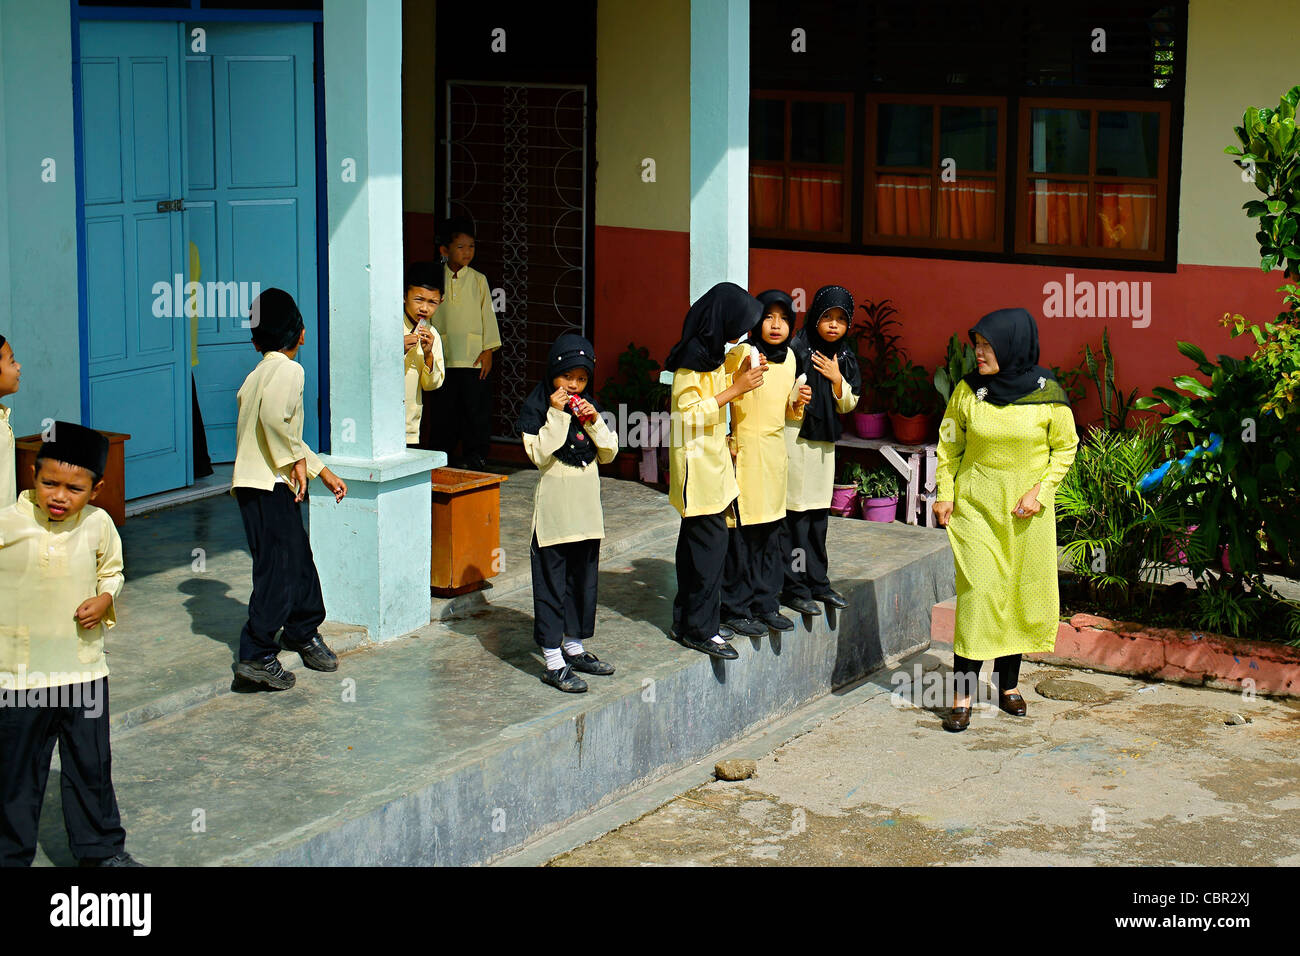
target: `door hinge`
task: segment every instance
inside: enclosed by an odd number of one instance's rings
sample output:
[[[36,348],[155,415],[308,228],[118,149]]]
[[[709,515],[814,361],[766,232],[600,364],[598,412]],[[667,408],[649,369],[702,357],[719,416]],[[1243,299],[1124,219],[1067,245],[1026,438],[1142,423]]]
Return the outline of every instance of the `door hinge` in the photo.
[[[156,211],[160,213],[179,211],[184,211],[184,199],[158,201]]]

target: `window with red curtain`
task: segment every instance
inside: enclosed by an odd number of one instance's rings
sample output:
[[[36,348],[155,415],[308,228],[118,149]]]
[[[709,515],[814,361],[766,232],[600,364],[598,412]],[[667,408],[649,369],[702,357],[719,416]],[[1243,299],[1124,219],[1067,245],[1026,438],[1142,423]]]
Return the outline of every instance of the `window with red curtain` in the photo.
[[[1107,258],[1164,259],[1166,183],[1160,172],[1167,168],[1170,111],[1168,104],[1156,102],[1025,99],[1020,102],[1019,185],[1016,252],[1083,255]]]
[[[851,94],[756,91],[751,98],[750,205],[751,233],[762,236],[847,241],[849,237],[849,144],[851,140]]]
[[[1004,149],[1006,102],[1003,98],[915,96],[893,95],[869,98],[867,105],[867,156],[864,204],[863,242],[877,244],[991,250],[1001,249],[1003,232]]]

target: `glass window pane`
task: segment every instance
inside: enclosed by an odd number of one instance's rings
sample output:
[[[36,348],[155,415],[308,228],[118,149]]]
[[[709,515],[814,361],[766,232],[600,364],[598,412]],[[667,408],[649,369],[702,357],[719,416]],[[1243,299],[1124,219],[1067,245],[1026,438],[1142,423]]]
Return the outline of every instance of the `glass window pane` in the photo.
[[[1152,112],[1122,111],[1098,112],[1097,175],[1121,176],[1144,178],[1158,178],[1159,132],[1159,114]]]
[[[780,229],[783,203],[784,175],[782,167],[765,167],[756,165],[751,168],[750,179],[750,218],[752,227],[762,229]]]
[[[1033,180],[1029,182],[1024,206],[1027,217],[1027,235],[1029,243],[1083,247],[1086,243],[1086,223],[1088,199],[1088,187],[1086,183],[1074,182],[1054,182],[1046,180]]]
[[[997,168],[997,148],[998,110],[993,107],[955,107],[945,106],[940,108],[940,149],[941,159],[955,159],[958,176],[965,170],[992,171]]]
[[[875,234],[885,236],[928,237],[930,233],[931,211],[931,176],[883,174],[877,177],[874,188]]]
[[[1153,184],[1098,184],[1097,189],[1097,200],[1095,245],[1105,248],[1136,250],[1152,250],[1156,223],[1157,190]]]
[[[791,102],[791,161],[839,164],[844,163],[846,107],[843,102]]]
[[[946,239],[980,240],[989,241],[995,238],[997,207],[997,190],[994,179],[967,177],[951,183],[940,181],[938,191],[938,207],[936,211],[936,237]]]
[[[781,100],[765,99],[753,99],[751,103],[751,159],[761,161],[781,161],[785,160],[784,147],[785,102]]]
[[[1089,171],[1090,114],[1087,110],[1065,109],[1031,109],[1030,138],[1031,171],[1035,172],[1058,173],[1087,175]]]
[[[933,133],[933,107],[929,105],[893,104],[883,103],[878,106],[877,135],[877,164],[884,166],[930,167],[931,163],[931,152]]]

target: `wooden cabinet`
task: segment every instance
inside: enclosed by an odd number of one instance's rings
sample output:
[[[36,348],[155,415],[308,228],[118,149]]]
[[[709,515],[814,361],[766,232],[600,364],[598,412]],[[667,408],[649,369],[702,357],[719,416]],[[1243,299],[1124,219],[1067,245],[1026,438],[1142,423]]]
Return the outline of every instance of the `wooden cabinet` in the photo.
[[[125,524],[124,442],[132,436],[128,434],[100,431],[110,442],[105,473],[103,477],[104,486],[92,504],[108,512],[117,527]],[[33,487],[33,467],[42,444],[42,437],[38,434],[15,439],[16,450],[18,490],[25,490]]]
[[[449,468],[432,470],[432,542],[431,589],[435,595],[447,597],[473,590],[498,573],[502,565],[500,547],[500,484],[507,476]]]

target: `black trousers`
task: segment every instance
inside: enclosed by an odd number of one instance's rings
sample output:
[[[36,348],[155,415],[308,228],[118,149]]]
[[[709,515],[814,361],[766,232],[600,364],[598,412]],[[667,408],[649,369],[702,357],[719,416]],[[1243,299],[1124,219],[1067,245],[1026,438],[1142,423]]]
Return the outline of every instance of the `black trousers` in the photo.
[[[781,520],[729,529],[727,550],[722,587],[721,617],[724,621],[736,618],[756,618],[763,614],[777,612],[783,579]]]
[[[534,533],[530,548],[534,613],[534,641],[543,648],[559,649],[563,637],[585,641],[594,635],[596,609],[600,539],[589,539],[544,547],[539,546]]]
[[[491,378],[480,379],[481,370],[477,368],[447,368],[443,385],[437,390],[424,393],[424,406],[421,421],[421,447],[445,452],[450,460],[460,442],[464,458],[486,458],[489,451],[491,427]]]
[[[300,647],[312,638],[325,617],[322,594],[307,532],[302,522],[301,507],[287,484],[277,483],[272,491],[237,487],[236,493],[253,563],[253,589],[249,601],[249,616],[241,634],[239,660],[269,659],[277,654],[276,634],[283,628],[283,645],[291,650]]]
[[[718,514],[682,518],[675,556],[677,588],[673,609],[673,629],[676,634],[699,640],[708,640],[718,634],[721,608],[721,586],[726,558],[728,534],[724,512]]]
[[[62,807],[70,849],[78,859],[98,859],[114,856],[124,850],[125,838],[111,777],[107,677],[83,684],[45,690],[46,698],[35,707],[32,692],[0,690],[0,866],[30,866],[36,853],[40,812],[46,788],[54,745],[57,740],[60,755]]]
[[[978,682],[978,675],[983,662],[969,659],[954,654],[954,663],[953,667],[955,696],[973,696]],[[995,658],[994,663],[994,676],[996,680],[996,688],[1000,693],[1017,687],[1022,655],[1016,654]]]
[[[784,569],[784,595],[807,600],[830,591],[826,544],[828,509],[815,509],[804,511],[788,511],[783,522],[782,561]]]

